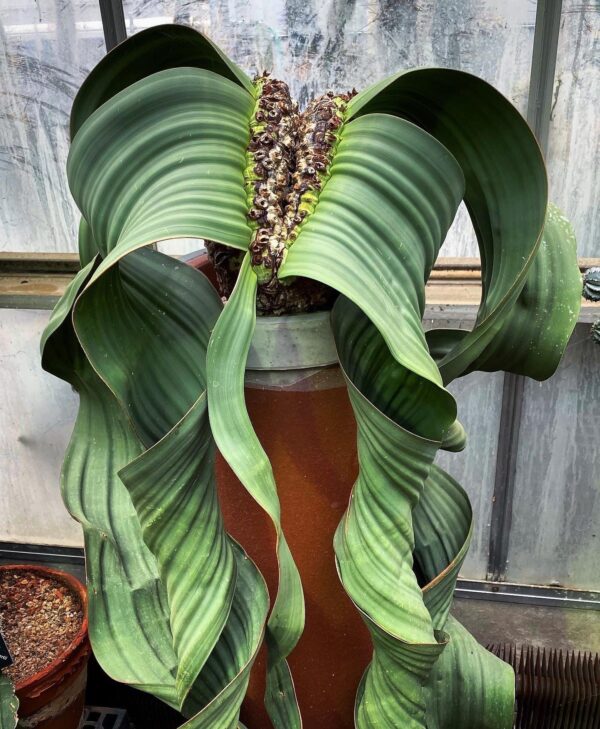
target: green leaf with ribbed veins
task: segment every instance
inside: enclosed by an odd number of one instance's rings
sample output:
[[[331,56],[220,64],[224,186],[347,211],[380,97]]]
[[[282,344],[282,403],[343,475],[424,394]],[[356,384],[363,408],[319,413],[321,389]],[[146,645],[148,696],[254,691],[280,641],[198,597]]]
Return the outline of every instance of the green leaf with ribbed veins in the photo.
[[[180,237],[207,238],[246,250],[252,232],[246,218],[247,206],[244,186],[245,152],[249,139],[249,121],[254,105],[253,97],[233,82],[209,71],[191,68],[164,70],[135,83],[113,97],[87,119],[72,143],[67,169],[72,194],[88,224],[103,256],[118,247],[118,258],[139,247],[161,240]]]
[[[488,652],[471,637],[463,626],[449,614],[457,579],[469,547],[473,526],[472,509],[467,495],[457,482],[440,468],[434,465],[430,472],[421,498],[413,513],[415,540],[414,556],[422,574],[427,581],[423,589],[424,601],[431,615],[434,627],[447,635],[448,643],[428,678],[427,729],[454,729],[459,726],[463,729],[511,729],[513,725],[514,695],[514,674],[511,667]]]
[[[577,321],[581,300],[581,278],[577,261],[575,236],[571,225],[555,206],[550,203],[541,243],[526,277],[525,284],[515,303],[495,325],[497,333],[481,355],[470,364],[464,374],[474,370],[495,371],[501,370],[544,380],[555,372]],[[463,329],[435,329],[427,332],[426,336],[430,351],[436,362],[442,361],[469,333]]]
[[[172,706],[178,705],[175,687],[176,658],[172,646],[166,597],[159,580],[154,558],[144,544],[138,519],[128,494],[116,472],[141,452],[141,446],[111,393],[92,370],[75,336],[72,325],[72,311],[75,301],[91,275],[96,262],[92,261],[76,275],[52,313],[42,338],[42,364],[45,369],[73,385],[80,395],[80,407],[61,473],[61,489],[64,502],[71,515],[81,523],[84,531],[89,607],[89,632],[95,655],[105,671],[115,679],[153,693]]]
[[[71,316],[74,303],[77,297],[91,276],[98,262],[94,259],[79,271],[67,286],[63,294],[55,306],[50,316],[41,338],[40,345],[43,369],[68,382],[72,380],[79,361],[82,356],[82,352],[71,325]]]
[[[206,351],[211,331],[222,309],[222,304],[215,290],[203,274],[179,261],[152,250],[139,250],[107,269],[104,264],[98,269],[99,277],[93,277],[77,304],[74,317],[78,335],[97,372],[110,387],[129,416],[142,442],[147,446],[151,446],[166,435],[190,409],[206,386]]]
[[[502,370],[528,376],[540,380],[547,379],[555,372],[577,321],[581,302],[582,283],[577,260],[576,242],[573,228],[555,205],[549,204],[541,245],[526,278],[525,285],[514,305],[506,315],[494,340],[470,368],[491,371]]]
[[[450,616],[445,625],[448,643],[430,674],[427,688],[427,729],[512,729],[514,722],[515,676],[511,666],[490,653],[474,639],[456,619]]]
[[[208,38],[190,27],[169,24],[157,26],[140,31],[114,48],[95,66],[82,85],[73,103],[70,124],[72,138],[90,115],[114,95],[136,82],[153,74],[170,68],[189,67],[210,70],[240,85],[250,93],[254,93],[251,79]]]
[[[78,249],[80,265],[83,268],[89,264],[99,253],[99,249],[95,242],[92,231],[83,217],[80,222],[78,234]]]
[[[220,309],[220,301],[202,274],[154,251],[138,251],[86,289],[94,262],[81,272],[53,317],[46,336],[45,363],[60,373],[68,373],[81,394],[80,412],[63,472],[64,494],[68,508],[84,526],[90,598],[90,633],[94,649],[105,670],[114,678],[151,692],[192,717],[188,725],[213,729],[234,729],[250,671],[262,639],[268,604],[265,582],[242,550],[225,535],[214,491],[211,442],[206,413],[204,355],[210,329]],[[75,339],[71,348],[65,346],[66,337],[73,338],[72,319],[76,322],[95,367],[110,347],[117,372],[125,352],[127,367],[135,362],[138,378],[143,380],[144,358],[156,356],[147,337],[168,345],[170,372],[155,370],[158,395],[164,392],[168,376],[187,392],[201,392],[195,405],[154,447],[144,453],[116,399],[127,394],[116,386],[109,390],[89,364]],[[140,430],[152,430],[142,422],[150,411],[137,408],[135,421]],[[227,554],[234,557],[237,571],[227,583]],[[158,558],[161,582],[154,557],[142,539],[141,519],[146,541]],[[111,307],[103,308],[102,301],[118,290]],[[122,469],[134,500],[116,474]],[[115,385],[109,368],[102,371],[108,385]],[[177,508],[179,530],[168,513]],[[62,355],[69,361],[57,368],[54,360]],[[121,277],[121,289],[117,287],[111,273]],[[196,318],[190,322],[190,306],[196,307]],[[214,547],[220,541],[225,562]],[[98,283],[105,280],[113,285],[106,290]],[[160,425],[167,428],[171,415],[167,415]]]
[[[217,644],[192,691],[184,710],[185,715],[193,717],[181,727],[188,729],[238,729],[239,708],[246,692],[252,666],[262,642],[268,609],[268,591],[263,579],[256,567],[235,541],[231,540],[237,567],[237,584],[228,620]],[[198,714],[198,706],[202,707]]]
[[[452,452],[458,452],[464,449],[467,443],[467,435],[465,430],[461,423],[457,420],[455,420],[450,429],[445,435],[441,447],[444,450]]]
[[[375,653],[359,687],[355,710],[355,722],[358,729],[425,728],[426,698],[423,685],[444,647],[444,636],[436,634],[413,568],[414,535],[412,514],[419,501],[436,452],[441,444],[440,435],[455,418],[453,399],[445,397],[443,390],[425,381],[424,386],[392,357],[383,338],[363,313],[342,297],[335,305],[332,319],[336,343],[358,426],[359,478],[354,486],[348,508],[335,534],[334,545],[339,573],[345,589],[360,611],[371,633]]]
[[[279,588],[267,626],[267,642],[269,651],[265,702],[275,729],[291,729],[302,726],[293,685],[286,659],[297,643],[304,627],[304,603],[302,587],[299,574],[281,529],[279,498],[270,462],[254,431],[245,405],[244,392],[245,365],[255,326],[257,277],[251,267],[248,253],[244,259],[235,288],[211,336],[207,357],[209,414],[212,431],[219,450],[243,485],[270,517],[275,527],[277,538],[277,554],[279,566]]]
[[[15,694],[12,682],[5,676],[0,673],[0,729],[14,729],[17,724],[17,713],[19,702]]]
[[[430,463],[440,442],[426,439],[443,430],[435,419],[453,416],[443,410],[444,399],[434,400],[435,389],[415,388],[408,374],[395,362],[374,326],[348,301],[340,298],[334,307],[333,324],[341,363],[349,382],[350,397],[358,421],[360,473],[346,514],[336,533],[335,546],[341,580],[362,614],[372,634],[375,655],[358,688],[354,719],[358,729],[456,729],[511,729],[515,686],[512,670],[478,645],[457,622],[448,616],[458,573],[466,555],[472,530],[472,511],[466,494],[452,478]],[[421,592],[412,569],[412,553],[427,583]]]
[[[463,177],[457,162],[448,151],[431,136],[409,122],[385,114],[371,114],[345,124],[331,167],[331,175],[320,193],[315,212],[305,221],[280,270],[280,276],[308,276],[334,288],[356,303],[378,327],[396,360],[415,374],[441,387],[441,376],[428,351],[421,323],[424,307],[424,284],[463,195]]]
[[[467,553],[471,540],[473,525],[472,509],[467,495],[460,485],[448,474],[434,464],[431,469],[421,498],[413,513],[413,522],[415,537],[415,545],[414,556],[421,573],[427,582],[423,589],[424,601],[431,615],[435,630],[443,630],[449,613],[459,572]]]
[[[236,584],[236,566],[231,545],[225,532],[218,502],[214,474],[214,446],[209,427],[206,394],[202,393],[198,400],[178,424],[161,440],[120,471],[119,475],[128,490],[141,523],[144,541],[157,559],[160,576],[168,597],[174,648],[178,658],[177,687],[180,704],[184,702],[222,632],[230,611]]]
[[[175,687],[176,658],[172,646],[166,597],[159,580],[154,558],[144,544],[138,519],[128,494],[116,472],[141,452],[141,446],[111,393],[90,367],[75,336],[72,325],[72,310],[77,297],[89,279],[97,262],[93,261],[78,273],[53,311],[42,338],[42,362],[44,369],[71,383],[80,395],[80,407],[61,473],[61,489],[64,502],[71,515],[82,524],[84,532],[89,603],[90,637],[96,657],[108,674],[120,681],[153,693],[172,706],[177,706]]]
[[[339,358],[350,381],[360,383],[360,390],[367,399],[377,405],[378,409],[398,425],[419,436],[441,442],[445,433],[451,432],[456,417],[456,406],[452,395],[399,364],[392,355],[381,334],[368,317],[346,297],[340,297],[335,304],[332,318]]]
[[[515,107],[490,85],[475,76],[458,71],[443,69],[421,69],[397,74],[376,84],[355,97],[348,105],[348,115],[351,119],[375,113],[395,114],[416,123],[438,139],[458,161],[466,179],[465,202],[477,234],[482,260],[483,295],[476,324],[472,332],[458,340],[439,365],[446,383],[468,370],[469,366],[485,351],[499,331],[504,317],[518,297],[540,242],[547,204],[547,180],[542,156],[533,134]]]
[[[64,462],[61,478],[63,500],[71,515],[81,523],[84,529],[89,607],[90,636],[95,655],[105,671],[115,679],[153,693],[174,707],[179,706],[174,685],[177,663],[172,644],[166,595],[160,582],[154,558],[144,543],[139,522],[128,493],[117,475],[118,470],[140,454],[141,446],[111,393],[87,364],[81,364],[71,380],[80,394],[80,406],[74,431]]]

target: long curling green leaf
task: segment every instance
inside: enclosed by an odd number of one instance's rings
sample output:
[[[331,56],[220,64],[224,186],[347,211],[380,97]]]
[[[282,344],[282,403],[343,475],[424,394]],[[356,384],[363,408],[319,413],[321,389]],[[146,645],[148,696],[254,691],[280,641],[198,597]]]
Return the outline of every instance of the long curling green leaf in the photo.
[[[210,39],[187,26],[169,25],[160,25],[140,31],[112,50],[99,62],[85,80],[74,101],[70,121],[71,134],[72,138],[92,113],[119,92],[138,81],[160,71],[179,67],[200,68],[214,72],[242,86],[246,91],[253,93],[252,83],[248,76],[219,49]]]
[[[113,678],[154,694],[173,707],[178,707],[175,685],[177,659],[172,644],[167,599],[154,559],[143,540],[140,524],[128,493],[116,473],[141,453],[141,446],[113,396],[88,365],[83,363],[78,369],[74,386],[78,389],[80,400],[78,416],[62,470],[61,485],[65,505],[73,517],[82,523],[84,531],[89,607],[90,640],[98,661]]]
[[[52,319],[45,342],[44,365],[56,373],[69,375],[80,395],[80,412],[63,471],[64,496],[69,509],[84,525],[90,595],[90,636],[98,659],[112,677],[153,693],[191,717],[189,726],[234,729],[252,665],[262,641],[268,603],[265,582],[243,551],[225,535],[216,496],[212,466],[213,450],[206,409],[204,360],[210,331],[222,305],[203,274],[155,251],[137,251],[98,278],[92,278],[96,260],[81,272]],[[202,314],[191,326],[188,314],[190,305]],[[169,398],[169,383],[177,383],[180,398]],[[177,510],[179,529],[173,529],[172,510]],[[135,372],[133,380],[122,374]],[[75,339],[74,321],[80,340]]]
[[[474,370],[495,371],[502,370],[543,380],[551,376],[556,370],[577,321],[581,302],[581,278],[577,262],[576,241],[572,227],[555,205],[549,203],[541,243],[526,276],[525,284],[515,303],[495,325],[496,335],[481,354],[471,362],[462,375]],[[437,361],[444,361],[468,334],[466,330],[450,329],[432,329],[426,335],[430,351]]]
[[[439,142],[413,124],[386,114],[370,114],[347,123],[343,128],[328,180],[320,193],[315,212],[304,223],[281,268],[281,276],[307,276],[335,288],[357,304],[380,330],[396,360],[419,376],[441,387],[441,376],[428,351],[421,323],[425,303],[424,284],[462,197],[464,186],[463,175],[455,159]]]
[[[237,584],[228,620],[216,646],[193,689],[183,712],[192,718],[182,726],[186,729],[238,729],[239,708],[246,692],[252,666],[264,637],[264,628],[268,611],[268,591],[263,579],[256,567],[239,546],[231,539],[237,566]]]
[[[81,218],[78,234],[78,249],[80,265],[83,268],[95,258],[100,253],[96,244],[91,230],[84,218]]]
[[[582,281],[577,262],[576,242],[573,228],[557,207],[549,204],[540,247],[528,272],[524,286],[515,304],[504,318],[496,336],[484,352],[469,368],[490,371],[504,370],[542,380],[547,379],[555,372],[577,321],[581,302]]]
[[[431,470],[419,503],[413,513],[415,540],[415,559],[426,583],[423,589],[424,601],[431,615],[434,627],[446,634],[448,643],[432,670],[427,683],[427,727],[435,729],[453,729],[458,726],[465,729],[510,729],[513,724],[515,689],[515,677],[511,667],[484,649],[459,622],[449,615],[458,574],[466,556],[471,539],[473,526],[473,515],[468,496],[456,481],[435,464]]]
[[[255,325],[257,279],[246,255],[234,290],[211,336],[207,358],[208,398],[211,427],[219,450],[243,485],[270,517],[276,529],[279,570],[279,588],[267,626],[268,659],[266,705],[273,724],[279,729],[292,729],[302,726],[294,689],[286,658],[296,645],[304,626],[304,602],[300,577],[281,528],[279,500],[271,465],[255,433],[246,409],[244,397],[244,374],[247,357]]]
[[[363,91],[349,103],[348,114],[351,119],[375,113],[393,114],[414,122],[438,139],[457,160],[464,174],[466,185],[464,199],[476,232],[481,253],[483,294],[475,327],[465,336],[456,339],[453,346],[439,364],[445,383],[466,372],[493,341],[507,313],[516,302],[540,244],[547,203],[547,179],[543,159],[534,135],[516,108],[495,89],[481,79],[463,72],[446,69],[417,69],[396,74]]]
[[[90,276],[95,265],[93,261],[75,277],[54,311],[42,340],[44,368],[69,382],[77,389],[80,399],[79,411],[61,473],[61,490],[67,509],[83,526],[86,550],[86,567],[88,584],[90,636],[95,655],[110,675],[121,681],[151,692],[173,706],[177,705],[174,680],[176,665],[168,619],[167,602],[152,555],[144,544],[138,519],[128,494],[116,472],[141,452],[141,446],[113,396],[88,363],[74,333],[71,316],[74,302]]]
[[[452,477],[437,466],[433,465],[428,476],[421,499],[413,512],[413,522],[415,537],[414,558],[426,583],[423,589],[425,604],[430,612],[435,629],[443,631],[449,613],[459,572],[467,553],[471,541],[473,526],[473,514],[468,495]]]
[[[214,449],[208,421],[206,398],[204,391],[185,417],[156,444],[126,466],[119,475],[129,492],[141,523],[144,540],[156,558],[162,582],[165,587],[169,601],[174,648],[178,657],[177,682],[179,701],[183,704],[221,634],[229,615],[236,585],[236,563],[231,545],[225,532],[218,503],[214,475]]]
[[[83,296],[78,300],[74,315],[75,326],[82,345],[101,378],[108,383],[128,415],[141,441],[148,447],[158,442],[188,413],[204,389],[206,381],[206,351],[211,331],[221,311],[222,305],[218,296],[206,278],[193,268],[151,250],[139,250],[107,269],[100,265],[97,271],[103,274],[92,277]]]
[[[358,689],[356,708],[356,726],[361,727],[433,727],[448,729],[458,726],[509,729],[512,725],[515,680],[512,670],[475,643],[461,626],[448,617],[458,573],[466,555],[472,531],[472,510],[466,494],[450,476],[431,464],[443,430],[444,400],[435,398],[437,389],[415,388],[414,375],[397,364],[374,326],[347,300],[339,300],[334,309],[334,330],[341,362],[349,382],[349,392],[358,423],[360,472],[348,509],[334,540],[342,582],[364,617],[373,637],[374,657]],[[413,555],[426,584],[421,588],[413,571]],[[468,696],[464,691],[465,682],[470,685]],[[451,703],[450,714],[443,708]]]
[[[432,464],[439,438],[442,427],[436,421],[445,411],[426,389],[410,386],[413,375],[396,364],[377,329],[348,301],[340,300],[334,310],[334,331],[358,424],[360,473],[347,512],[336,533],[335,546],[341,581],[363,615],[373,637],[374,657],[358,689],[355,716],[357,727],[412,727],[509,729],[512,725],[514,678],[512,669],[484,650],[457,622],[448,617],[458,573],[466,555],[472,530],[472,511],[466,494],[454,480]],[[422,590],[413,571],[413,555],[426,582]]]
[[[67,170],[71,191],[103,256],[118,246],[120,258],[130,250],[164,239],[184,237],[208,238],[243,249],[247,248],[252,233],[246,218],[247,209],[243,172],[246,164],[245,151],[249,138],[249,121],[255,102],[250,94],[231,81],[208,70],[193,68],[176,68],[162,71],[136,82],[114,96],[89,117],[74,139],[69,154]]]
[[[419,501],[444,429],[444,421],[452,422],[455,410],[437,387],[409,387],[414,375],[395,361],[378,331],[355,306],[343,298],[335,305],[333,320],[336,341],[358,427],[359,477],[353,489],[349,506],[336,532],[334,544],[339,573],[344,587],[360,611],[372,635],[375,653],[358,691],[355,718],[358,729],[407,727],[424,729],[426,725],[426,696],[423,687],[444,646],[444,637],[436,633],[413,568],[414,539],[412,513]],[[374,366],[360,366],[366,352]]]
[[[430,674],[427,689],[427,729],[511,729],[514,725],[515,678],[512,667],[490,653],[474,639],[466,629],[451,615],[444,626],[448,644]]]

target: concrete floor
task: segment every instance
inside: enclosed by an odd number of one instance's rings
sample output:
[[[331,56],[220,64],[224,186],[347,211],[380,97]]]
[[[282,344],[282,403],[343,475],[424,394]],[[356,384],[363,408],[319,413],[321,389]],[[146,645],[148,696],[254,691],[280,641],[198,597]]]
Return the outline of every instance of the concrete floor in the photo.
[[[452,611],[454,615],[482,644],[511,642],[518,644],[530,644],[534,646],[568,650],[600,652],[600,610],[593,610],[556,607],[535,607],[530,605],[471,599],[457,599],[456,598]]]

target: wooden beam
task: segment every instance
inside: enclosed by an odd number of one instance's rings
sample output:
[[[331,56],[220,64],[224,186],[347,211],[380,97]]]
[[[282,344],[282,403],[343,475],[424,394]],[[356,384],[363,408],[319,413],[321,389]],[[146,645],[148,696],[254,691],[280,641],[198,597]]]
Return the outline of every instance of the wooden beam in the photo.
[[[52,309],[79,268],[76,260],[70,257],[59,260],[50,256],[44,259],[42,270],[36,270],[31,261],[27,261],[22,271],[20,265],[3,254],[0,257],[0,308],[34,309]],[[476,269],[467,267],[460,269],[446,267],[445,259],[441,259],[441,267],[436,266],[426,287],[426,303],[425,320],[451,319],[457,321],[470,321],[475,320],[481,297],[480,272]],[[600,317],[600,303],[594,303],[583,300],[579,322],[592,322]]]

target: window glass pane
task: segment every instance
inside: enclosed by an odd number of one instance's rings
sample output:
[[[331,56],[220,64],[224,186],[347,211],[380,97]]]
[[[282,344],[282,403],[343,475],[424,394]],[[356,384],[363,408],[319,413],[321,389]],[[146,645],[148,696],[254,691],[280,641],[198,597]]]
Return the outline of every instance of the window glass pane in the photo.
[[[0,309],[0,396],[2,403],[0,412],[0,541],[51,545],[80,546],[82,542],[81,526],[71,518],[62,502],[59,485],[61,465],[72,432],[79,399],[68,384],[43,371],[40,366],[39,341],[50,315],[50,311]]]
[[[394,0],[283,0],[197,0],[191,4],[183,0],[124,0],[129,34],[149,26],[171,21],[192,25],[208,35],[250,74],[267,69],[290,84],[293,96],[303,105],[310,98],[331,88],[342,91],[354,87],[361,89],[384,77],[404,68],[432,65],[462,69],[483,77],[502,91],[524,112],[526,108],[536,9],[536,1],[510,0],[464,0],[460,2],[398,2]],[[478,256],[477,246],[468,216],[462,211],[440,255],[446,256]]]
[[[577,237],[579,256],[600,257],[600,117],[597,110],[600,105],[600,6],[596,3],[583,3],[578,0],[563,0],[551,121],[550,125],[548,159],[551,197],[565,212],[574,225]]]
[[[585,589],[600,589],[600,571],[597,564],[600,547],[600,441],[598,435],[598,404],[600,400],[600,348],[590,337],[589,324],[578,324],[557,372],[550,380],[541,383],[531,380],[525,382],[523,414],[520,429],[507,576],[507,581],[540,584],[552,584]]]
[[[2,0],[0,14],[0,251],[76,251],[77,212],[68,189],[65,169],[68,150],[68,120],[73,99],[84,78],[105,52],[98,2],[94,0]]]

